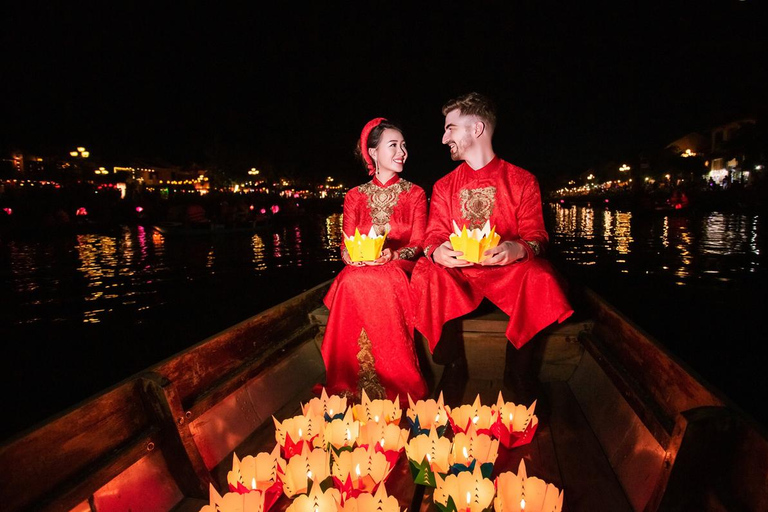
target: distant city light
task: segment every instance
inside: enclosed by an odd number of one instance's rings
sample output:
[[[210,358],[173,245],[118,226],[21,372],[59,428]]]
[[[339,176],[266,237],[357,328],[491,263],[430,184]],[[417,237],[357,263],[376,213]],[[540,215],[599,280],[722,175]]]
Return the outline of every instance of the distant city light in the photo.
[[[628,171],[632,168],[629,165],[625,164],[624,164],[619,167],[619,171],[624,172]]]

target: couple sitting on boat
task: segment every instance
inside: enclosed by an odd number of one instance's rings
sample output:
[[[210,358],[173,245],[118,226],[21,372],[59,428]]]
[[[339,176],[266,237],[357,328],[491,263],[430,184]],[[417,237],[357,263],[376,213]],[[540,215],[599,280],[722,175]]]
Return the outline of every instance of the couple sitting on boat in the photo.
[[[519,350],[539,331],[556,321],[563,322],[573,311],[552,266],[540,257],[548,238],[544,225],[539,184],[532,174],[497,157],[491,142],[497,116],[490,101],[474,92],[448,102],[443,108],[445,123],[442,143],[449,146],[452,160],[464,162],[435,183],[428,215],[424,189],[399,177],[408,155],[402,130],[382,117],[366,123],[357,149],[373,180],[348,191],[343,206],[343,232],[350,237],[356,231],[387,236],[382,254],[376,261],[354,262],[342,243],[343,269],[332,284],[324,301],[330,312],[321,352],[326,366],[326,388],[329,392],[358,398],[364,389],[370,398],[424,398],[429,390],[420,370],[414,343],[414,328],[424,335],[432,353],[440,340],[445,322],[474,311],[486,297],[510,317],[505,336]],[[464,260],[449,240],[454,223],[469,230],[490,224],[501,238],[497,246],[486,251],[485,258],[478,265]]]

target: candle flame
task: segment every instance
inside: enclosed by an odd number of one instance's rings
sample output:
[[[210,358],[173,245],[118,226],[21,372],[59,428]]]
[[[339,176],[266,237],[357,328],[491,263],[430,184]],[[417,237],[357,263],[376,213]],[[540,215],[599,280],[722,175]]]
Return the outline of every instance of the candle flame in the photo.
[[[429,453],[427,454],[426,455],[426,456],[428,463],[431,463],[431,457]]]
[[[385,440],[383,437],[380,441],[380,444],[382,448],[383,448],[385,444]]]
[[[378,415],[374,417],[374,420],[377,424],[379,421],[379,417]]]
[[[329,409],[329,416],[331,416],[332,418],[333,414],[333,409]]]
[[[302,435],[302,430],[300,427],[298,430],[298,438],[300,439]]]
[[[347,440],[351,440],[351,434],[350,429],[346,429],[346,438]]]
[[[308,470],[307,474],[307,478],[311,480],[312,478],[312,474],[311,470]]]
[[[252,489],[256,490],[256,482],[255,478],[256,477],[252,478]]]
[[[509,422],[512,423],[513,419],[513,414],[514,413],[510,412],[509,417]]]
[[[468,506],[471,502],[471,494],[468,490],[466,499]]]
[[[439,422],[440,416],[440,414],[438,413],[435,418],[435,421],[436,423]]]
[[[357,477],[359,478],[361,474],[360,467],[359,463],[358,465],[357,463],[355,470]]]
[[[520,503],[521,507],[521,511],[525,509],[525,507],[526,503],[524,498],[521,498],[521,502]]]
[[[476,424],[479,420],[479,416],[477,414],[472,420],[472,422]]]
[[[463,447],[463,454],[465,459],[468,459],[469,456],[468,455],[467,446]]]

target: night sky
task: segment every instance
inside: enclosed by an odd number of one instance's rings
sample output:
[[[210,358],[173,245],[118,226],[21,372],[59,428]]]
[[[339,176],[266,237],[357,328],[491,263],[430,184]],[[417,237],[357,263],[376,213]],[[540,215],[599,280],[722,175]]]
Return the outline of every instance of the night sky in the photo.
[[[5,11],[0,36],[3,67],[0,149],[65,154],[76,145],[86,146],[94,157],[119,165],[138,158],[178,165],[218,163],[243,176],[253,166],[292,176],[332,175],[358,183],[368,179],[353,157],[353,148],[362,125],[372,117],[385,116],[403,125],[411,154],[405,172],[410,180],[427,186],[454,167],[440,141],[443,123],[441,105],[453,96],[476,89],[495,99],[500,113],[495,141],[496,153],[547,180],[559,175],[576,174],[605,160],[631,158],[641,151],[661,147],[691,131],[703,131],[732,118],[765,111],[768,73],[766,21],[757,1],[715,0],[704,2],[613,2],[600,10],[584,7],[583,2],[507,2],[358,2],[336,7],[333,2],[275,4],[255,1],[248,9],[190,8],[177,1],[174,8],[153,6],[117,7],[108,2],[93,5],[17,6]]]

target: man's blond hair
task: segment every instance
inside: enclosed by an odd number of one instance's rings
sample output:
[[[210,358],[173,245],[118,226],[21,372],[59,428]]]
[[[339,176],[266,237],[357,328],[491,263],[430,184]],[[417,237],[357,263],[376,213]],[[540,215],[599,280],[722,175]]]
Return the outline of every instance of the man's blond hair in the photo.
[[[445,116],[452,111],[457,110],[463,115],[468,116],[476,116],[489,125],[492,131],[496,125],[496,113],[495,106],[490,99],[476,92],[471,92],[448,101],[442,108],[442,114]]]

